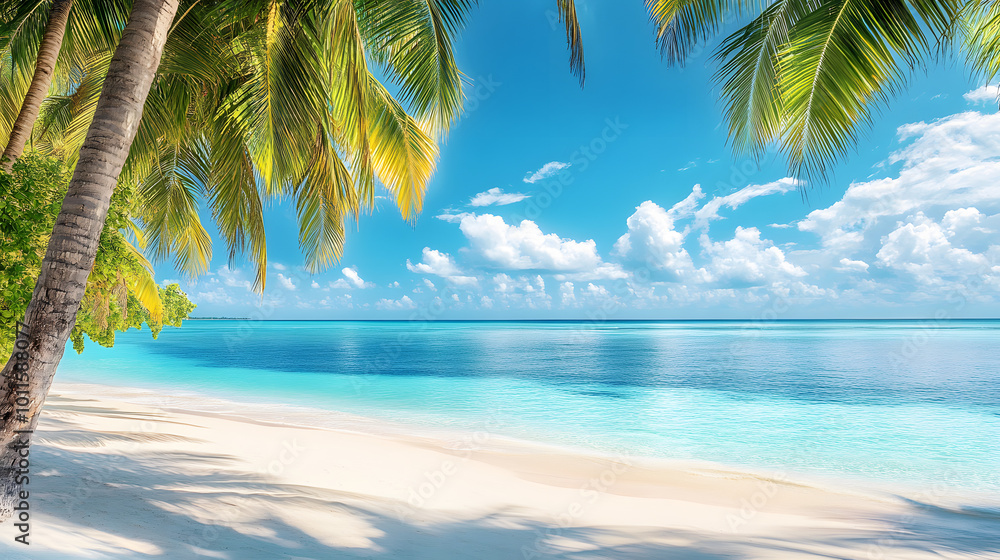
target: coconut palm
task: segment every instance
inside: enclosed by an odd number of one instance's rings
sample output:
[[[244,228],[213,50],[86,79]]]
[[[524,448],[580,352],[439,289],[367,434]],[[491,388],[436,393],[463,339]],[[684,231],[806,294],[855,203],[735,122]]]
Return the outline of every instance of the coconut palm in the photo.
[[[0,49],[3,53],[4,74],[0,79],[4,87],[0,97],[0,116],[6,117],[0,123],[0,135],[4,140],[5,149],[0,159],[4,169],[8,171],[23,151],[32,131],[42,103],[46,98],[54,79],[66,83],[74,78],[64,70],[73,68],[73,62],[98,49],[108,53],[113,52],[129,11],[122,1],[80,0],[60,0],[42,1],[18,0],[0,4]]]
[[[177,0],[136,0],[113,58],[98,50],[75,62],[72,87],[45,103],[35,134],[40,144],[69,156],[80,146],[70,187],[55,227],[26,317],[28,408],[18,412],[14,392],[7,385],[0,409],[3,465],[11,465],[16,451],[8,445],[20,437],[14,430],[33,428],[75,319],[115,185],[121,179],[138,190],[137,215],[146,231],[154,256],[174,255],[179,266],[195,273],[207,266],[210,248],[196,214],[199,203],[206,201],[233,255],[245,251],[258,268],[257,287],[264,287],[266,264],[262,208],[270,198],[291,198],[296,205],[307,263],[316,270],[337,260],[344,242],[344,219],[373,206],[378,187],[387,189],[405,219],[416,217],[437,156],[436,138],[445,132],[462,107],[461,80],[450,46],[472,3],[460,0],[364,1],[184,1],[176,22]],[[9,515],[16,484],[13,469],[0,472],[0,516]],[[397,96],[376,78],[376,72],[392,80]],[[4,371],[11,374],[16,363],[12,357]]]
[[[377,183],[388,186],[405,218],[415,216],[436,157],[435,136],[445,131],[462,106],[460,76],[450,46],[472,2],[452,1],[368,2],[318,4],[257,2],[192,3],[173,28],[122,180],[137,182],[144,203],[136,204],[154,258],[173,257],[179,268],[194,273],[203,271],[212,253],[209,237],[199,222],[197,208],[207,201],[233,255],[246,252],[258,267],[257,288],[264,286],[266,263],[261,211],[269,198],[294,197],[299,214],[303,247],[313,270],[328,265],[339,256],[343,240],[342,216],[372,207]],[[72,165],[87,129],[109,56],[99,48],[67,72],[81,78],[46,101],[32,141],[35,148],[59,155]],[[394,98],[373,74],[388,75],[399,92]],[[322,50],[346,53],[339,57],[320,57]],[[299,16],[305,6],[312,6],[309,19]]]
[[[108,70],[104,88],[61,210],[54,227],[33,296],[26,313],[24,335],[18,338],[27,342],[21,362],[27,367],[14,369],[15,357],[10,360],[4,372],[11,385],[6,387],[0,410],[3,423],[0,431],[0,520],[11,516],[20,485],[17,470],[21,458],[16,444],[28,441],[26,436],[16,430],[32,430],[73,326],[83,295],[116,182],[139,124],[145,99],[153,80],[170,25],[177,7],[177,0],[136,0],[119,44]],[[27,404],[16,404],[16,389],[26,390]]]

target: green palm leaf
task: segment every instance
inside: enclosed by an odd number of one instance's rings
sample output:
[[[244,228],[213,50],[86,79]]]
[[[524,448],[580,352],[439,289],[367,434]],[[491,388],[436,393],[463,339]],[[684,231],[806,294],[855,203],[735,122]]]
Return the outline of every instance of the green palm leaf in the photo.
[[[935,35],[941,35],[957,11],[953,2],[928,0],[919,2],[856,0],[823,0],[816,8],[794,23],[788,33],[788,42],[778,51],[779,71],[778,83],[784,120],[781,135],[781,149],[788,158],[791,171],[796,176],[823,176],[829,163],[841,158],[856,141],[860,127],[870,125],[873,108],[885,104],[904,84],[913,66],[928,53]]]

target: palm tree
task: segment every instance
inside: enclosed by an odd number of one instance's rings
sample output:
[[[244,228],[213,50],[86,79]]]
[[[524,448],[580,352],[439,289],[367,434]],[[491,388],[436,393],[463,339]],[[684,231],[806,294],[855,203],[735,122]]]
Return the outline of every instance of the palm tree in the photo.
[[[9,172],[12,165],[21,154],[33,127],[42,102],[48,93],[69,15],[74,0],[54,0],[49,11],[49,18],[39,45],[36,60],[34,74],[19,113],[12,127],[6,147],[0,159],[0,164]]]
[[[362,1],[187,1],[177,22],[171,24],[178,0],[137,0],[113,59],[98,51],[74,63],[75,79],[65,93],[45,101],[35,135],[39,144],[67,156],[79,146],[74,175],[50,242],[26,317],[27,371],[22,376],[30,405],[19,406],[14,388],[6,386],[0,408],[0,461],[16,466],[18,429],[33,429],[78,310],[115,183],[124,181],[139,192],[136,208],[156,256],[173,255],[179,266],[194,273],[206,267],[211,251],[197,216],[198,202],[207,201],[232,254],[245,251],[258,267],[257,288],[264,288],[266,264],[262,209],[268,198],[289,197],[295,201],[307,263],[315,270],[336,261],[343,246],[345,217],[373,207],[377,185],[386,187],[406,220],[416,216],[437,156],[436,138],[445,132],[462,107],[461,80],[450,46],[472,3],[464,0]],[[0,468],[0,518],[10,515],[17,470]],[[379,82],[369,61],[396,83],[399,101]],[[4,375],[14,373],[17,354],[6,365]]]
[[[258,2],[191,2],[173,28],[121,181],[137,184],[139,217],[155,259],[173,258],[178,268],[194,274],[204,271],[211,256],[211,243],[196,211],[207,202],[232,254],[247,253],[258,269],[257,288],[264,287],[266,266],[262,210],[270,198],[292,197],[296,202],[303,248],[314,270],[336,261],[344,240],[343,217],[372,207],[377,182],[390,189],[405,219],[416,215],[437,154],[436,140],[462,108],[461,77],[450,46],[473,2],[459,0],[392,2]],[[72,166],[94,108],[108,57],[100,48],[66,72],[83,77],[46,101],[32,141],[36,148],[60,156]],[[399,92],[398,101],[374,76],[375,69],[391,78]],[[344,54],[318,56],[319,52]]]
[[[29,436],[16,430],[32,430],[75,321],[115,186],[139,123],[147,94],[153,81],[170,25],[177,9],[177,0],[136,0],[104,82],[104,88],[59,216],[56,221],[33,297],[27,309],[24,334],[19,339],[27,342],[24,371],[18,370],[14,376],[13,357],[5,368],[5,378],[18,382],[6,390],[0,409],[3,420],[0,437],[0,518],[5,519],[12,514],[18,490],[17,466],[21,460],[16,443],[28,443]],[[26,391],[27,404],[17,404],[18,387]]]
[[[20,157],[31,134],[41,106],[57,73],[57,63],[62,57],[64,69],[72,66],[71,62],[97,50],[112,52],[125,22],[127,11],[121,3],[96,0],[52,0],[51,2],[21,0],[5,4],[2,10],[4,24],[0,26],[0,47],[10,68],[5,68],[4,90],[0,100],[0,113],[16,114],[15,118],[5,121],[0,129],[6,137],[5,148],[0,160],[3,169],[9,172],[16,159]],[[73,79],[64,73],[59,79],[65,81]],[[33,69],[28,80],[28,69]]]

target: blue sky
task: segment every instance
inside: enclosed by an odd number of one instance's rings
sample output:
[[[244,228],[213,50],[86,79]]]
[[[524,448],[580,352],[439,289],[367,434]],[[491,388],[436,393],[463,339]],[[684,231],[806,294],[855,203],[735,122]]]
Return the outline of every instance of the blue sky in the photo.
[[[694,55],[684,69],[668,68],[660,59],[642,2],[578,2],[585,44],[587,83],[583,90],[569,71],[565,39],[547,1],[486,2],[474,13],[456,49],[461,68],[470,79],[465,114],[448,135],[419,220],[409,225],[382,199],[379,210],[352,225],[341,264],[315,276],[303,271],[292,207],[276,203],[266,213],[270,267],[264,295],[248,290],[253,274],[244,260],[230,263],[217,235],[211,272],[195,280],[183,279],[168,263],[156,266],[159,280],[177,281],[199,306],[194,316],[249,316],[272,319],[513,318],[820,318],[1000,316],[1000,250],[995,232],[1000,228],[1000,118],[996,114],[996,92],[973,82],[962,67],[943,65],[914,78],[908,91],[894,101],[825,185],[808,186],[805,200],[787,175],[784,161],[773,156],[759,163],[735,158],[727,145],[721,105],[712,84],[711,46]]]

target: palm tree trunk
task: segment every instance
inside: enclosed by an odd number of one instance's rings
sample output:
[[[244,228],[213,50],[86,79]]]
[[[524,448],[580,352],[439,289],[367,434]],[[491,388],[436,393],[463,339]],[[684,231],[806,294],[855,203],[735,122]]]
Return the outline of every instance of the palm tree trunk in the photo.
[[[15,161],[20,157],[29,138],[43,101],[47,96],[62,43],[73,0],[54,0],[50,9],[49,18],[40,43],[36,59],[34,74],[18,115],[12,127],[6,147],[0,161],[0,167],[9,172]]]
[[[8,380],[0,391],[0,512],[0,521],[9,518],[18,502],[17,492],[21,490],[24,463],[21,458],[28,451],[21,444],[29,441],[75,320],[93,263],[113,192],[138,127],[144,104],[156,72],[171,23],[178,6],[178,0],[135,0],[129,19],[108,70],[94,116],[60,212],[56,221],[31,301],[26,310],[24,335],[17,338],[26,342],[25,354],[11,356],[3,372]],[[21,377],[14,375],[17,363],[27,363],[27,370]]]

